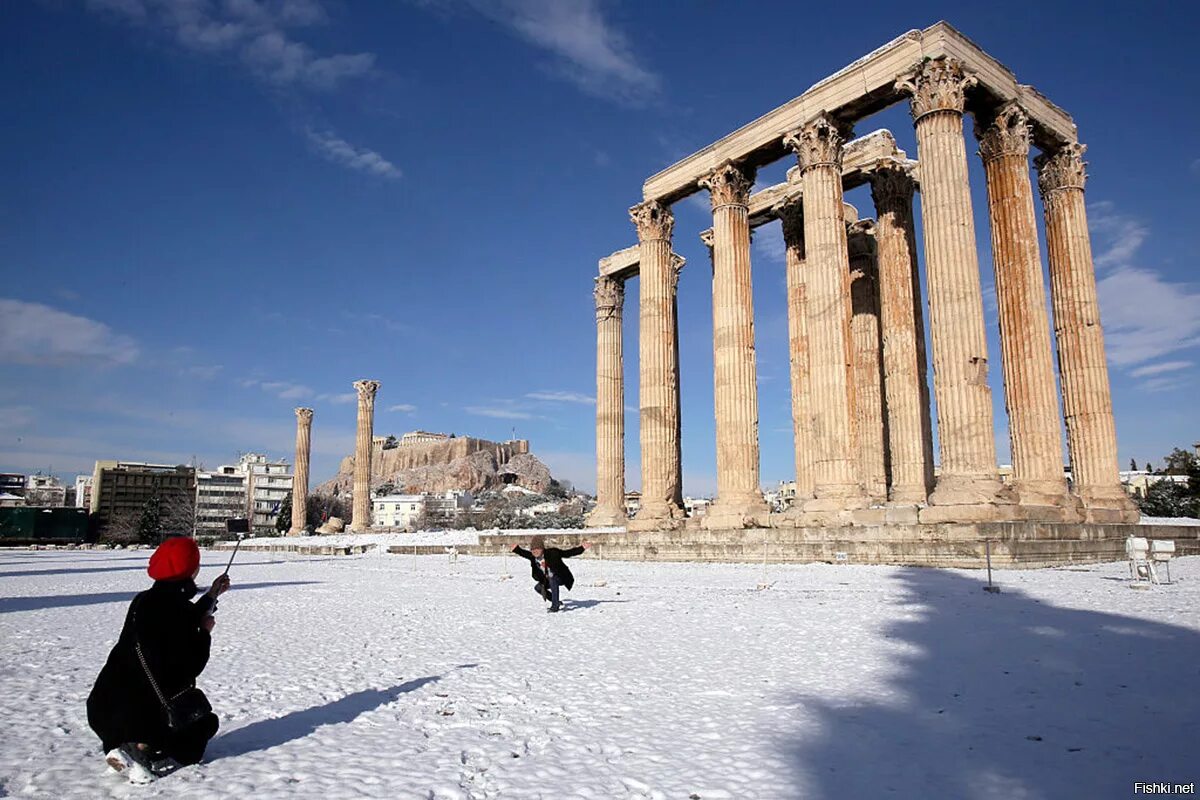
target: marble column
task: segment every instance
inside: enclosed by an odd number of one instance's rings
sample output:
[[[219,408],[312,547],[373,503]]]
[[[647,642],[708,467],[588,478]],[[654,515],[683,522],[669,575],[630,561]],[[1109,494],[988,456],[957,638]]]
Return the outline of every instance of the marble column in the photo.
[[[791,399],[793,430],[796,495],[795,508],[801,508],[804,502],[813,498],[815,475],[815,450],[810,379],[809,347],[808,343],[803,202],[798,198],[778,206],[777,213],[781,222],[786,251],[785,257]]]
[[[898,82],[898,87],[912,94],[911,109],[916,131],[929,303],[941,471],[930,504],[956,506],[981,506],[1008,498],[997,475],[996,458],[983,305],[963,128],[964,94],[975,82],[954,59],[941,58],[925,62],[911,76]],[[991,519],[985,508],[963,513],[965,517]]]
[[[648,529],[675,526],[685,513],[677,500],[681,492],[679,485],[679,410],[676,313],[676,287],[680,263],[671,250],[671,239],[674,221],[670,209],[654,200],[632,207],[630,213],[638,234],[640,249],[639,382],[642,503],[631,528]]]
[[[289,535],[301,535],[305,532],[311,445],[311,430],[313,415],[313,408],[295,408],[297,423],[294,470],[292,497],[292,517]]]
[[[627,521],[624,503],[624,379],[622,318],[625,282],[609,277],[600,277],[595,280],[594,296],[596,308],[597,344],[596,446],[597,450],[597,505],[588,516],[587,523],[591,527],[625,525]]]
[[[1022,505],[1062,507],[1067,500],[1062,455],[1062,432],[1053,367],[1048,316],[1029,163],[1031,128],[1027,115],[1016,103],[1007,103],[985,119],[976,118],[976,132],[986,176],[1006,406],[1008,417],[1014,489]]]
[[[874,221],[862,220],[849,225],[847,237],[849,258],[851,307],[851,336],[853,348],[852,376],[858,471],[867,497],[873,504],[886,502],[888,488],[887,435],[884,399],[878,275]]]
[[[877,248],[880,294],[880,319],[883,331],[883,358],[890,469],[890,501],[899,505],[924,504],[933,483],[933,454],[930,397],[927,380],[926,347],[912,208],[914,183],[906,168],[898,162],[886,162],[877,166],[871,177],[871,189],[877,216],[875,235]]]
[[[357,418],[356,441],[352,496],[352,515],[349,532],[365,532],[370,529],[372,504],[371,489],[374,401],[380,382],[372,380],[358,380],[353,385],[357,393]]]
[[[713,322],[717,481],[717,497],[705,518],[706,525],[727,525],[752,524],[754,515],[765,515],[767,509],[759,484],[758,406],[751,278],[748,202],[755,173],[732,163],[724,163],[698,183],[710,192],[713,215]]]
[[[1090,522],[1137,522],[1138,512],[1120,485],[1115,427],[1084,197],[1086,174],[1083,144],[1067,144],[1056,152],[1046,153],[1036,159],[1045,217],[1051,292],[1063,401],[1074,492],[1082,499]]]
[[[797,154],[803,198],[807,326],[815,455],[814,499],[804,506],[812,511],[834,511],[866,505],[854,455],[853,397],[849,371],[851,363],[849,273],[841,169],[842,147],[848,131],[825,113],[786,137],[784,143]]]

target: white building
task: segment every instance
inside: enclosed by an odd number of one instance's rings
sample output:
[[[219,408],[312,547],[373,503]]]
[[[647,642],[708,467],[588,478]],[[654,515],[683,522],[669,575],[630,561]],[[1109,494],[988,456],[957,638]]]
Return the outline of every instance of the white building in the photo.
[[[292,489],[293,477],[290,463],[285,460],[270,460],[263,454],[248,453],[240,457],[237,467],[246,477],[246,510],[252,532],[256,534],[272,534],[275,530],[275,524],[282,504]]]
[[[26,505],[38,507],[61,507],[65,505],[66,489],[57,478],[52,475],[42,475],[41,473],[27,476],[25,493]]]
[[[397,494],[372,498],[372,512],[373,528],[396,528],[408,531],[416,530],[425,511],[426,505],[426,495],[407,495]]]
[[[90,503],[93,480],[93,475],[78,475],[75,480],[75,506],[81,508],[90,508]]]
[[[211,472],[198,471],[196,475],[196,494],[195,535],[218,536],[226,533],[226,519],[247,516],[247,473],[237,466],[224,465]]]
[[[1127,493],[1134,497],[1145,497],[1147,490],[1151,485],[1161,482],[1169,482],[1187,484],[1190,479],[1185,475],[1160,475],[1141,470],[1134,471],[1129,470],[1119,472],[1121,482]]]
[[[684,497],[684,509],[688,516],[695,517],[700,517],[706,514],[709,506],[712,502],[710,498],[702,498]]]
[[[428,517],[432,520],[440,522],[449,522],[462,513],[471,509],[474,503],[474,498],[469,492],[458,490],[450,490],[439,493],[424,493],[424,499]]]

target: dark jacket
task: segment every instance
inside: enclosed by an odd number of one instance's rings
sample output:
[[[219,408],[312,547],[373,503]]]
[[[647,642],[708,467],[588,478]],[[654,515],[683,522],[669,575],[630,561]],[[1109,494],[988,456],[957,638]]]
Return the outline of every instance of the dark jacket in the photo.
[[[558,580],[559,584],[570,590],[573,586],[574,578],[570,570],[563,560],[586,552],[581,545],[570,549],[562,549],[550,547],[544,548],[544,559],[548,568]],[[511,551],[530,561],[532,577],[539,583],[546,583],[547,579],[538,562],[531,552],[517,545]]]
[[[164,695],[169,698],[192,685],[206,666],[210,650],[210,634],[200,625],[213,606],[213,600],[207,593],[195,602],[190,602],[199,589],[191,580],[159,581],[135,597],[127,614],[122,631],[95,683],[87,702],[89,724],[101,739],[106,751],[127,742],[145,743],[157,747],[169,738],[162,705],[150,684],[135,651],[135,635],[150,670]]]

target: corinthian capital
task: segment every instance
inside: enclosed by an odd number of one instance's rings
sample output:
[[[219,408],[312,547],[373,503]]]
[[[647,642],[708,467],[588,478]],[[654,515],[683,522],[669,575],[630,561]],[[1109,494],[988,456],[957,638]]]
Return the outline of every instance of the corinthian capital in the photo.
[[[602,276],[595,279],[594,296],[596,307],[596,316],[598,321],[620,315],[623,307],[624,289],[624,282],[610,277]]]
[[[1038,171],[1038,183],[1041,192],[1044,196],[1055,190],[1071,188],[1083,190],[1086,180],[1086,163],[1082,158],[1087,146],[1077,143],[1063,145],[1057,152],[1040,154],[1034,161]]]
[[[877,212],[882,215],[885,211],[903,207],[911,208],[915,186],[910,169],[900,162],[892,160],[879,161],[871,175],[871,193]]]
[[[310,425],[313,417],[313,409],[309,408],[299,407],[295,409],[295,414],[299,422],[304,425]]]
[[[914,121],[932,112],[947,111],[962,114],[965,106],[965,91],[977,83],[976,76],[965,72],[959,60],[947,57],[928,60],[917,66],[913,72],[899,78],[895,84],[897,89],[911,95],[911,111]]]
[[[698,185],[709,190],[713,209],[726,205],[747,205],[755,175],[755,169],[737,165],[733,162],[726,162],[698,181]]]
[[[672,235],[674,220],[671,210],[657,201],[647,201],[630,208],[630,215],[637,231],[639,242],[661,239],[670,240]]]
[[[874,257],[876,253],[875,224],[873,220],[867,219],[852,223],[847,226],[847,242],[849,259],[852,265],[857,260]]]
[[[373,380],[360,380],[354,382],[353,386],[357,391],[359,402],[364,402],[373,403],[375,395],[380,386],[380,382]]]
[[[677,289],[679,279],[683,268],[686,263],[686,259],[676,253],[672,253],[670,263],[671,268],[672,292]]]
[[[1031,125],[1028,117],[1022,108],[1013,101],[1001,107],[989,119],[981,120],[977,115],[975,125],[975,133],[980,143],[979,154],[985,163],[1004,156],[1013,155],[1024,158],[1028,156],[1032,131]]]
[[[850,127],[841,123],[825,111],[801,128],[784,136],[784,144],[795,152],[801,172],[817,166],[833,166],[841,170],[843,145],[851,132]]]
[[[789,248],[796,246],[800,247],[800,254],[803,259],[804,237],[804,218],[802,198],[796,197],[779,204],[773,209],[780,220],[785,244]]]

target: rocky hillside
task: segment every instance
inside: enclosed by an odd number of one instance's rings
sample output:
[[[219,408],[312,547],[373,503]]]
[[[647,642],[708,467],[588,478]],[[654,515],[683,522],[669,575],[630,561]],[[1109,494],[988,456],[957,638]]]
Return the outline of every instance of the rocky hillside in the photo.
[[[372,456],[372,491],[391,482],[399,493],[414,493],[464,490],[476,493],[515,484],[541,494],[549,488],[552,478],[547,467],[523,447],[510,443],[497,443],[469,437],[461,437],[443,441],[397,447],[386,450],[376,447]],[[317,494],[349,494],[353,482],[354,456],[347,456],[342,462],[335,477],[316,487]]]

